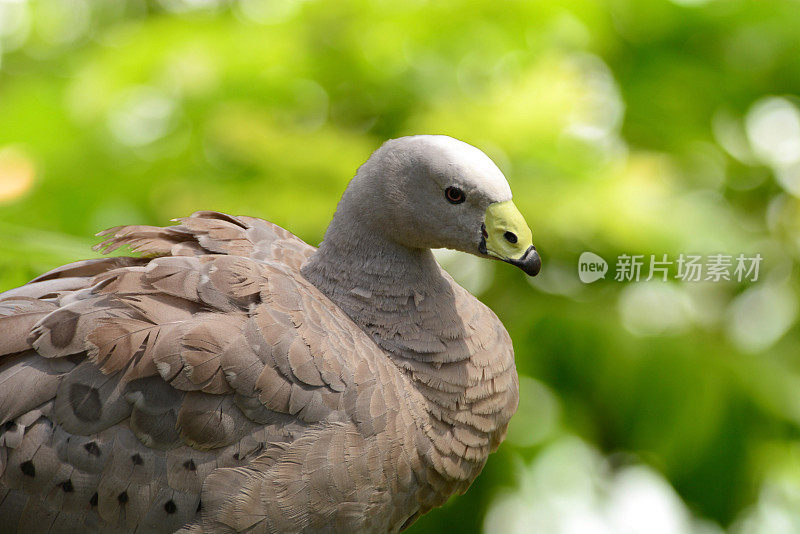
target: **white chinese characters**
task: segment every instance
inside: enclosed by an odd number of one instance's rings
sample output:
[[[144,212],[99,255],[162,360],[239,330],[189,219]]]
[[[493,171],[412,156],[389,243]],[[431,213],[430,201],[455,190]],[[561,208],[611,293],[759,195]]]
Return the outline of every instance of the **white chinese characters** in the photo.
[[[750,257],[742,253],[735,256],[721,253],[707,255],[681,254],[673,260],[667,255],[622,254],[617,257],[614,280],[618,282],[633,282],[657,280],[667,282],[670,278],[684,282],[698,282],[702,281],[717,282],[725,281],[742,282],[756,282],[759,277],[759,270],[763,257],[758,253]],[[591,252],[583,252],[580,257],[578,268],[581,281],[588,284],[605,277],[608,266],[604,259]]]

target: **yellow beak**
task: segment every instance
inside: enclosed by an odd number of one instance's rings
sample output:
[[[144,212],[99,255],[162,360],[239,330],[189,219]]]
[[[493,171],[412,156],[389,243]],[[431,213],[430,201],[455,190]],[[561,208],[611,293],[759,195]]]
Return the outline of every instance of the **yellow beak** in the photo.
[[[524,218],[512,201],[491,203],[486,211],[485,218],[483,239],[480,247],[480,252],[520,267],[529,275],[534,276],[539,272],[541,265],[541,259],[532,242],[532,233]]]

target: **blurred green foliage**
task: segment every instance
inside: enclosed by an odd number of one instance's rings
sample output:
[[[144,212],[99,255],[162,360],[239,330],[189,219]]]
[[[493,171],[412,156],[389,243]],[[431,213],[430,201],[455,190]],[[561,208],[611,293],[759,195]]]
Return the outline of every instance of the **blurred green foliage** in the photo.
[[[524,477],[555,462],[579,466],[595,456],[605,467],[594,483],[610,485],[625,466],[643,466],[670,483],[681,499],[672,512],[690,517],[670,531],[651,527],[624,532],[800,532],[800,366],[796,264],[800,250],[800,4],[795,0],[428,1],[350,0],[159,0],[0,0],[0,289],[11,288],[56,265],[90,256],[95,231],[118,224],[162,224],[202,208],[265,217],[317,245],[350,176],[384,139],[415,133],[447,133],[484,149],[506,173],[544,259],[543,274],[531,283],[518,271],[506,265],[473,265],[465,255],[447,256],[444,264],[464,272],[478,295],[498,313],[513,337],[523,384],[521,406],[505,443],[467,494],[420,520],[410,532],[526,532],[559,507],[538,507],[530,524],[488,510],[512,494],[525,514],[552,492],[547,483],[537,490]],[[721,253],[764,256],[758,282],[614,282],[612,265],[619,254]],[[595,251],[611,263],[607,278],[587,286],[577,281],[576,260],[583,250]],[[615,533],[614,506],[593,503],[588,518]],[[578,494],[561,513],[585,513]],[[584,446],[556,448],[576,436]]]

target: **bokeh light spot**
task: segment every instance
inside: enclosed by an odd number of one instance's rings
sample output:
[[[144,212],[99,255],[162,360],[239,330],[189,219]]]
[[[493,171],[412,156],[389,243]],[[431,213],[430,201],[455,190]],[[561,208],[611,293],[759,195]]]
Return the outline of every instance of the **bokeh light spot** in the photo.
[[[759,352],[767,349],[780,339],[795,321],[798,307],[797,299],[793,291],[781,284],[768,282],[751,287],[735,298],[730,305],[727,329],[729,336],[740,349],[750,352]]]
[[[27,0],[0,0],[0,52],[14,50],[23,44],[27,38],[29,34],[31,22],[29,6]]]
[[[165,136],[174,126],[177,103],[174,98],[153,87],[138,87],[129,91],[121,100],[117,107],[111,111],[108,121],[109,127],[114,137],[122,144],[133,147],[147,145]]]
[[[528,447],[536,445],[550,437],[558,426],[560,414],[560,405],[556,396],[544,383],[522,374],[519,378],[519,390],[520,394],[518,412],[526,416],[512,419],[508,432],[507,439],[510,444],[520,447]]]
[[[676,285],[654,282],[643,282],[628,285],[622,291],[619,298],[619,310],[622,322],[626,329],[635,335],[644,336],[675,334],[685,331],[690,324],[691,301]]]
[[[746,118],[746,129],[748,138],[756,154],[762,162],[775,168],[780,168],[794,164],[800,161],[800,112],[795,105],[783,98],[777,97],[767,97],[756,102],[749,111]]]
[[[33,161],[20,149],[13,147],[0,148],[0,202],[13,200],[18,198],[30,190],[34,183],[35,179],[35,166]]]

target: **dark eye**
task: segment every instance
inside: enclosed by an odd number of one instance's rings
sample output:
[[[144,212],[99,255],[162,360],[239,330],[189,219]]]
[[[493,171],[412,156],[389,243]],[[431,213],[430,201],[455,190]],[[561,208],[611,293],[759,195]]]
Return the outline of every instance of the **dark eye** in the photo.
[[[455,204],[459,204],[465,201],[466,197],[463,191],[456,187],[450,186],[445,189],[445,197],[450,203]]]

